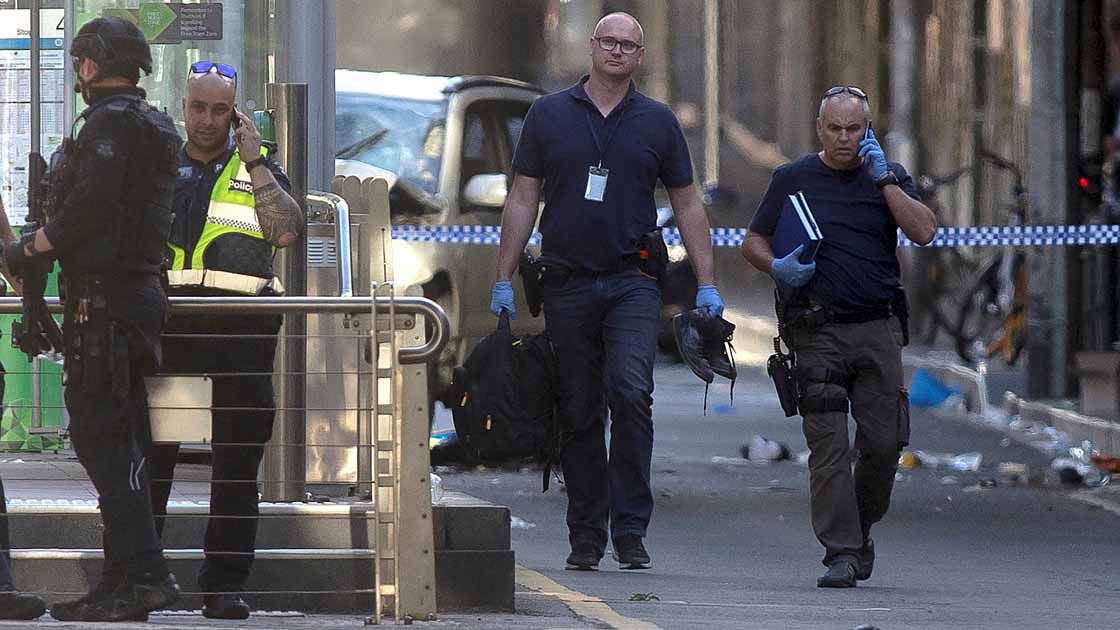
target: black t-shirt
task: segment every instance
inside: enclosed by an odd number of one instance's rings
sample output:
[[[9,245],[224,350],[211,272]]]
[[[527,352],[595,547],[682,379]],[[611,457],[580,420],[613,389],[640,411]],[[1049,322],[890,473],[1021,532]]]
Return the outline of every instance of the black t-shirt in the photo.
[[[540,223],[543,256],[571,267],[592,271],[615,269],[622,258],[637,251],[638,238],[656,228],[655,189],[659,178],[668,188],[681,188],[694,182],[692,164],[681,126],[668,106],[643,95],[633,87],[615,109],[605,119],[584,91],[585,77],[572,88],[538,98],[527,114],[513,162],[515,172],[542,180],[545,205]],[[597,167],[599,163],[610,171],[602,203],[585,199],[590,167]]]
[[[798,299],[845,308],[858,308],[879,305],[892,299],[894,289],[900,285],[900,272],[896,252],[898,227],[881,192],[865,168],[843,171],[829,168],[815,152],[778,168],[750,224],[750,231],[769,237],[773,236],[782,212],[789,211],[788,195],[802,192],[821,231],[823,242],[816,256],[816,270],[809,283],[798,292]],[[900,164],[891,162],[887,165],[897,176],[901,188],[911,197],[919,199],[913,180]]]
[[[207,164],[197,161],[190,157],[185,147],[180,151],[178,171],[175,183],[174,210],[175,214],[172,226],[170,241],[176,245],[185,246],[187,262],[191,260],[193,248],[201,236],[205,224],[213,189],[222,172],[234,154],[236,148],[230,147],[216,159]],[[270,157],[266,157],[266,166],[271,171],[280,187],[290,194],[291,186],[289,179],[279,163]]]

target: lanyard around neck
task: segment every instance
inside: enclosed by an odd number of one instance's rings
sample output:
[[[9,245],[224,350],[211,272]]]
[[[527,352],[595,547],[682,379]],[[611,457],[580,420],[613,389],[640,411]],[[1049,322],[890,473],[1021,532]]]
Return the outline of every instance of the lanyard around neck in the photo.
[[[589,129],[599,154],[598,166],[602,168],[602,161],[607,151],[616,132],[620,127],[625,115],[627,105],[623,105],[623,109],[619,113],[619,117],[615,125],[610,130],[606,138],[605,142],[601,142],[590,114],[590,110],[585,108],[585,114]],[[604,120],[609,120],[609,114]]]

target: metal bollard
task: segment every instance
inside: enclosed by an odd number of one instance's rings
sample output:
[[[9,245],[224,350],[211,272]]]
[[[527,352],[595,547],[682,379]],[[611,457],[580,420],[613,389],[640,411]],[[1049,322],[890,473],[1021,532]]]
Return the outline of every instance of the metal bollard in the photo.
[[[278,412],[271,442],[266,446],[261,473],[262,498],[268,501],[296,501],[305,499],[306,439],[306,314],[287,314],[279,336],[276,366],[277,381],[276,398],[282,411]],[[307,124],[308,90],[306,84],[288,83],[267,85],[268,105],[275,113],[279,158],[287,172],[292,186],[292,195],[307,215]],[[281,250],[276,258],[276,266],[288,296],[306,296],[306,238],[302,235],[295,243]]]

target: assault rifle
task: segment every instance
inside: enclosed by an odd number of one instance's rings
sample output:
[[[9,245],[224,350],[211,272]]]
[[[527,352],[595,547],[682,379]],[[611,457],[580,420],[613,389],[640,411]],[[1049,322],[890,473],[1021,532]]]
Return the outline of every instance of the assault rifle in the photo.
[[[26,261],[23,278],[22,307],[22,318],[13,322],[11,329],[11,346],[22,351],[32,360],[41,354],[62,354],[64,345],[63,336],[58,324],[48,311],[44,297],[48,276],[53,268],[53,260],[44,256],[37,256]],[[39,153],[30,153],[29,160],[28,214],[21,233],[25,239],[46,224],[49,209],[53,209],[58,194],[45,161]],[[25,241],[21,240],[18,246],[23,247]]]

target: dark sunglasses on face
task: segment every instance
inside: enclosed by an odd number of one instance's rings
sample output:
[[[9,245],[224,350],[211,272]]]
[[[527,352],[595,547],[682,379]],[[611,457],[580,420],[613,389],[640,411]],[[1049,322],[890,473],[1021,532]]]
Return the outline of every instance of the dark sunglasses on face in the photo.
[[[829,98],[840,94],[847,93],[851,94],[865,101],[869,100],[867,95],[860,87],[839,85],[829,89],[824,93],[823,98]]]
[[[623,54],[632,54],[644,46],[636,42],[628,40],[620,40],[613,37],[593,37],[601,49],[608,52],[613,51],[617,45]]]
[[[211,72],[215,72],[222,76],[236,81],[237,77],[237,72],[233,67],[227,64],[203,60],[193,63],[190,67],[191,72],[195,74],[206,74]]]

